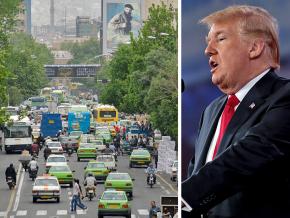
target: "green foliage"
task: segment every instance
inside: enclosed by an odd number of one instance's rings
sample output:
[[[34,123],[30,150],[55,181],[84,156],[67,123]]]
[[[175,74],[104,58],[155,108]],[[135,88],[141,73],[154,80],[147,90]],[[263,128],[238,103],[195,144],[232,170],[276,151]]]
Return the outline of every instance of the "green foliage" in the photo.
[[[15,16],[18,11],[18,7],[20,0],[1,0],[0,3],[0,107],[6,106],[7,104],[7,81],[11,75],[8,69],[7,69],[5,60],[7,57],[7,51],[9,47],[9,36],[13,30],[14,25],[16,21]],[[0,109],[0,125],[4,123],[9,117],[6,115],[5,110]]]
[[[98,63],[96,58],[94,57],[101,53],[99,40],[98,40],[94,38],[91,38],[87,41],[82,43],[77,43],[67,42],[62,44],[61,47],[63,50],[67,50],[68,51],[73,55],[73,59],[68,63],[71,64],[94,64]]]
[[[101,89],[100,102],[114,105],[121,111],[129,113],[149,113],[154,127],[161,130],[163,134],[167,134],[177,140],[178,129],[177,114],[178,93],[177,58],[177,14],[172,7],[167,8],[166,4],[162,4],[158,6],[153,5],[149,11],[149,17],[140,31],[138,37],[134,39],[131,34],[131,45],[121,45],[115,53],[112,59],[102,68],[101,73],[112,81]]]
[[[50,52],[47,47],[41,44],[36,43],[33,38],[29,36],[22,33],[14,33],[10,40],[12,45],[10,48],[5,62],[7,67],[12,74],[13,78],[8,80],[9,89],[10,97],[10,105],[16,105],[27,98],[38,94],[40,89],[46,86],[48,81],[44,69],[44,64],[53,64],[53,56]]]

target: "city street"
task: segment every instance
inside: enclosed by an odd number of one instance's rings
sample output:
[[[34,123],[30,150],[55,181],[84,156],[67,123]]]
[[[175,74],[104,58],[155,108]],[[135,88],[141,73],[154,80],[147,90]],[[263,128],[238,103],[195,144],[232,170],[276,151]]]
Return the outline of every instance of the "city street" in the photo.
[[[19,154],[7,154],[1,151],[0,156],[1,163],[0,168],[1,177],[0,182],[0,217],[51,217],[97,217],[97,201],[104,189],[104,184],[99,183],[97,187],[97,198],[95,198],[91,201],[85,198],[82,202],[89,208],[85,211],[79,209],[75,214],[70,214],[69,207],[72,189],[62,185],[60,203],[45,201],[40,201],[36,203],[32,203],[32,187],[33,181],[29,180],[28,172],[24,172],[18,161],[19,157]],[[177,195],[177,187],[175,182],[170,181],[169,175],[163,173],[158,175],[157,176],[157,184],[151,189],[146,183],[146,179],[145,168],[129,168],[128,156],[118,156],[117,169],[118,172],[128,172],[134,180],[133,199],[130,201],[132,210],[132,217],[148,217],[151,200],[155,200],[159,205],[160,201],[160,196],[173,196]],[[17,188],[10,191],[5,181],[5,169],[10,163],[14,164],[16,169],[20,169],[17,176]],[[74,177],[79,178],[82,185],[83,181],[84,168],[87,162],[87,159],[80,162],[76,162],[76,154],[74,153],[69,159],[68,163],[72,171],[75,170]],[[45,165],[42,150],[38,158],[39,168],[39,175],[43,173]]]

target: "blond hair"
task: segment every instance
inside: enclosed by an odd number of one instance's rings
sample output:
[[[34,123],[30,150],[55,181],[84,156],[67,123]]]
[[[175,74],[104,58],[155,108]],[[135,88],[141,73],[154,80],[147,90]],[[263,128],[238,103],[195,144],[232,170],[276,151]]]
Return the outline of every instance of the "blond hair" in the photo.
[[[262,8],[254,6],[244,5],[234,5],[236,6],[231,6],[219,11],[213,13],[200,20],[200,23],[205,24],[210,28],[213,24],[225,22],[229,20],[234,20],[238,22],[240,35],[254,37],[252,38],[259,37],[263,38],[266,44],[267,52],[272,60],[271,67],[275,69],[275,68],[279,68],[280,64],[279,44],[278,37],[278,26],[277,21],[269,12]]]

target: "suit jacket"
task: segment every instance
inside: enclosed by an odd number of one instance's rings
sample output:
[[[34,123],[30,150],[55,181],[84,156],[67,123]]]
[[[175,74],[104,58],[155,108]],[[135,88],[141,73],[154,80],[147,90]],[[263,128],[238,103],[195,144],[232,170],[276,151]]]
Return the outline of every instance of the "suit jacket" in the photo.
[[[221,96],[210,104],[202,115],[198,137],[195,146],[195,154],[189,166],[189,177],[182,184],[182,198],[194,208],[192,213],[183,212],[182,217],[194,217],[194,214],[205,214],[209,217],[261,218],[286,218],[290,217],[290,98],[290,81],[279,77],[272,70],[254,85],[241,102],[227,128],[218,150],[216,158],[212,161],[205,164],[206,156],[220,116],[228,96]]]

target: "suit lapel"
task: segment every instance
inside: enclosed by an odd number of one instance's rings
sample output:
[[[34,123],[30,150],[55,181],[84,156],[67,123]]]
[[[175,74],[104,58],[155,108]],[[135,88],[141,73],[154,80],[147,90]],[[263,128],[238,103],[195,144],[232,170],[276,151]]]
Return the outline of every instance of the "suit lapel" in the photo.
[[[197,144],[201,145],[201,148],[198,155],[196,156],[197,158],[195,162],[194,172],[204,165],[209,148],[213,137],[216,130],[216,128],[219,118],[220,117],[227,99],[227,96],[223,96],[217,103],[211,107],[209,113],[208,111],[209,116],[205,117],[206,120],[204,122],[209,125],[205,125],[206,130],[206,132],[202,135],[206,137],[202,137],[200,142]]]
[[[230,145],[235,134],[238,130],[259,107],[265,102],[265,98],[269,95],[271,91],[271,87],[272,87],[277,77],[275,73],[271,72],[269,72],[259,81],[255,84],[242,101],[237,109],[228,126],[219,147],[217,155],[218,154],[222,152]]]

